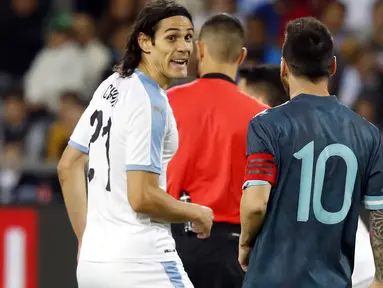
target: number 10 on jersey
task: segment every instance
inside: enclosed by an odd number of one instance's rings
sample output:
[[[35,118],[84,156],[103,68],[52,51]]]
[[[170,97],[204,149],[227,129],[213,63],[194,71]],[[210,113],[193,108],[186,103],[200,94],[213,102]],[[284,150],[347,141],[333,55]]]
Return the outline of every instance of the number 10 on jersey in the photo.
[[[314,176],[314,140],[306,145],[300,150],[293,155],[297,160],[302,160],[302,164],[300,182],[299,200],[298,205],[297,221],[302,222],[308,221],[311,201],[311,195],[312,197],[313,209],[315,217],[318,221],[324,224],[337,224],[344,220],[350,210],[352,202],[352,198],[358,167],[357,158],[351,149],[342,144],[332,144],[325,147],[319,155],[317,159]],[[344,191],[343,207],[337,212],[330,212],[324,209],[321,201],[327,160],[334,156],[340,157],[345,161],[347,170]],[[340,179],[334,179],[331,181],[343,181]],[[314,181],[314,185],[312,185],[313,179]],[[337,193],[337,191],[333,191],[333,193]]]

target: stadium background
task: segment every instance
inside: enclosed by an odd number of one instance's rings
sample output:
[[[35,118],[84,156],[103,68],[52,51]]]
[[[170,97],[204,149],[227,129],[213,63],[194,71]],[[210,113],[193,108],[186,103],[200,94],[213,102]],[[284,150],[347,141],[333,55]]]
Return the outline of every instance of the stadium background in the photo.
[[[75,125],[97,85],[110,74],[113,66],[119,59],[124,50],[126,39],[136,12],[146,0],[0,0],[0,135],[0,288],[75,288],[76,242],[66,214],[56,174],[56,164]],[[197,32],[206,17],[216,12],[228,12],[238,16],[248,30],[247,42],[248,56],[244,65],[251,66],[263,63],[280,64],[280,46],[283,40],[283,30],[286,22],[298,17],[312,15],[322,20],[334,34],[339,70],[329,85],[331,93],[336,94],[342,102],[352,108],[382,129],[383,125],[383,73],[383,0],[362,0],[178,0],[193,12]],[[189,67],[189,80],[196,77],[196,64],[193,60]]]

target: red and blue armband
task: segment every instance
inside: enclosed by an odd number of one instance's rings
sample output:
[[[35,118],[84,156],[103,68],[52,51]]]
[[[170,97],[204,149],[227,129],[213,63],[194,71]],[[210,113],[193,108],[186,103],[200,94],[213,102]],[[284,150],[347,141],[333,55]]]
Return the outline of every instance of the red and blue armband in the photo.
[[[244,181],[245,183],[243,186],[244,189],[250,186],[264,185],[269,183],[273,186],[275,185],[276,181],[277,168],[274,161],[274,157],[272,154],[264,153],[257,153],[247,156],[247,162]]]

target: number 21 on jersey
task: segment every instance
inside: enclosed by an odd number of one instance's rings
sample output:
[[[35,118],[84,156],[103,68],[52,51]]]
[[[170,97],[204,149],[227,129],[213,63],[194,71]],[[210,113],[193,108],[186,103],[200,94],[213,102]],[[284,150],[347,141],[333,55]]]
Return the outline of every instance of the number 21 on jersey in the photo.
[[[350,209],[352,202],[352,196],[356,179],[358,167],[357,158],[351,149],[342,144],[332,144],[325,147],[318,156],[315,167],[315,174],[314,171],[314,141],[312,141],[304,146],[304,147],[293,155],[297,159],[302,161],[300,181],[299,201],[298,206],[297,221],[302,222],[308,221],[311,201],[312,196],[313,210],[316,219],[323,224],[337,224],[344,220]],[[330,212],[324,209],[321,200],[326,168],[326,163],[329,158],[335,156],[341,157],[345,161],[347,170],[344,191],[343,207],[337,212]],[[342,181],[339,179],[335,179],[332,181]],[[314,180],[314,186],[312,184]]]
[[[110,133],[112,124],[111,119],[110,117],[108,120],[106,126],[102,127],[103,125],[103,112],[99,110],[97,110],[91,115],[90,122],[90,123],[92,127],[96,124],[95,130],[90,140],[89,149],[90,151],[91,144],[95,142],[99,138],[100,134],[104,137],[105,135],[106,137],[105,148],[106,154],[106,158],[108,166],[108,180],[105,189],[110,192],[111,191],[110,184],[110,160],[109,156],[110,138]],[[101,133],[101,128],[102,130],[103,128],[102,133]]]

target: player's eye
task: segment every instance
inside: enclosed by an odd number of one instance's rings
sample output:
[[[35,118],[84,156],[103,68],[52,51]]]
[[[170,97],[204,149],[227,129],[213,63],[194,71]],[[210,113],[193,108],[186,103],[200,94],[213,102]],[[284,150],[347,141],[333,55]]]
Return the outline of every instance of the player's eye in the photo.
[[[169,35],[168,37],[167,35],[167,40],[171,42],[175,41],[176,39],[175,35]]]
[[[192,41],[193,37],[193,35],[192,34],[188,34],[185,38],[186,41]]]

